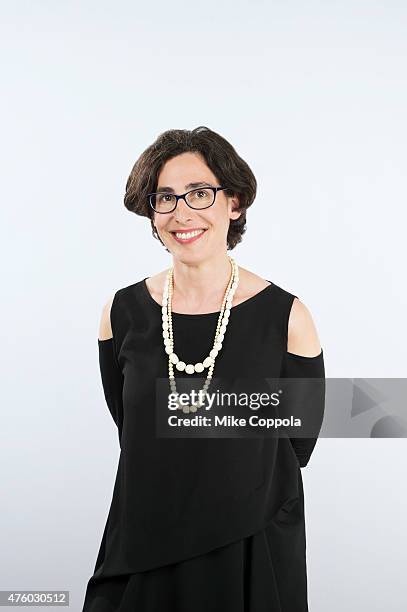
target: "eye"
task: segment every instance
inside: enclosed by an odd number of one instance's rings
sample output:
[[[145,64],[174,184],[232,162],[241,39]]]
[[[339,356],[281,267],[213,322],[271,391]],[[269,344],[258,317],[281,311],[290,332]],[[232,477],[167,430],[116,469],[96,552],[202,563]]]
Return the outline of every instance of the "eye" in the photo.
[[[165,198],[169,197],[171,200],[172,196],[168,194],[159,194],[158,198],[158,202],[165,202],[169,201],[165,199]]]

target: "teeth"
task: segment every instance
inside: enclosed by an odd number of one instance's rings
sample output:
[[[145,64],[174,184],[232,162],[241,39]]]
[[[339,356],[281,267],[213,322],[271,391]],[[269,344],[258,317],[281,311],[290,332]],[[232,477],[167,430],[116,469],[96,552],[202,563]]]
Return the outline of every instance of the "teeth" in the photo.
[[[202,233],[203,233],[204,230],[202,229],[200,230],[198,230],[191,232],[186,233],[182,232],[176,232],[175,234],[177,238],[186,240],[198,235]]]

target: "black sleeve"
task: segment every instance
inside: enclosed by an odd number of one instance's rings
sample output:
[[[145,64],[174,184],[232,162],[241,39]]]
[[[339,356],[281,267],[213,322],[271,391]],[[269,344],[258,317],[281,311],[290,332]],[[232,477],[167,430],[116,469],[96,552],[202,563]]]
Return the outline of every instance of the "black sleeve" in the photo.
[[[312,437],[291,437],[289,438],[298,460],[301,467],[305,467],[308,463],[317,441],[322,424],[325,406],[325,371],[323,353],[321,348],[321,353],[313,357],[308,357],[286,352],[283,362],[281,376],[283,378],[303,379],[312,378],[320,379],[310,384],[302,384],[298,381],[299,384],[294,384],[292,388],[292,394],[296,396],[295,401],[301,403],[301,409],[313,411],[306,423],[312,428]],[[303,383],[308,382],[304,379]]]
[[[123,375],[116,357],[113,338],[105,340],[98,340],[100,373],[105,397],[108,408],[118,429],[119,439],[120,446],[123,418],[123,402],[122,398],[123,388]]]

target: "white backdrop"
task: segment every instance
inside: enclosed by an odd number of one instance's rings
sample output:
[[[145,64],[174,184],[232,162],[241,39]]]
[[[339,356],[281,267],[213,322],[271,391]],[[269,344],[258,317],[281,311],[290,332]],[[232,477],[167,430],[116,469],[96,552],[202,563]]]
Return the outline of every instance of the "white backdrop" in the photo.
[[[168,267],[171,262],[163,247],[151,237],[149,222],[125,210],[123,203],[124,185],[136,157],[166,129],[207,126],[225,136],[253,169],[259,184],[257,200],[248,213],[248,228],[242,244],[231,252],[238,263],[294,293],[309,307],[318,328],[328,377],[405,377],[407,291],[403,284],[406,212],[406,4],[400,1],[278,2],[209,0],[202,5],[179,1],[147,3],[94,1],[76,2],[1,2],[1,116],[2,284],[3,288],[2,363],[0,589],[70,589],[72,610],[81,610],[86,583],[92,573],[111,498],[119,451],[115,428],[104,402],[97,361],[97,333],[102,306],[114,291]],[[405,470],[406,440],[320,440],[304,475],[310,612],[402,612],[407,606],[404,584],[407,559]]]

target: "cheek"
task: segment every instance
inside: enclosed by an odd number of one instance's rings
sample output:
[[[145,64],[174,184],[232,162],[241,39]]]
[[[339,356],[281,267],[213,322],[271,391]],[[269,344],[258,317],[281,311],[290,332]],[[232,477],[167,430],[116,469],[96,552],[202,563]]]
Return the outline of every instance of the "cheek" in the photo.
[[[156,214],[153,220],[155,226],[158,231],[161,231],[166,228],[165,227],[167,223],[166,222],[167,220],[163,217],[165,216],[160,216]]]
[[[223,233],[229,224],[229,219],[228,215],[227,210],[215,211],[215,209],[213,214],[208,214],[206,218],[207,222],[212,226],[214,230]]]

